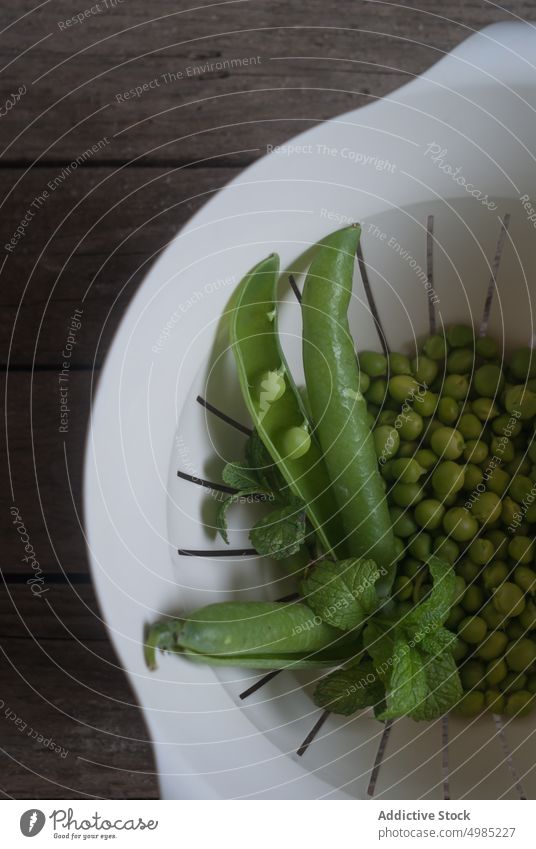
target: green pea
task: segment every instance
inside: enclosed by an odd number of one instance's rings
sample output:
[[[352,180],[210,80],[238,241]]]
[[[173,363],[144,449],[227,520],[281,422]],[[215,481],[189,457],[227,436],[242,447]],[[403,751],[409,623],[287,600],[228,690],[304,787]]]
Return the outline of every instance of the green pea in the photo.
[[[499,520],[501,516],[502,506],[501,499],[495,493],[486,491],[480,493],[472,505],[471,511],[473,516],[482,524],[490,524]]]
[[[434,530],[440,527],[445,511],[443,505],[437,499],[423,499],[416,507],[414,511],[414,516],[415,520],[420,527],[429,530]]]
[[[417,449],[418,443],[414,441],[401,441],[399,450],[398,451],[398,457],[406,459],[407,458],[413,458]]]
[[[482,589],[477,585],[473,584],[467,588],[462,601],[462,605],[467,613],[476,613],[482,607],[484,600],[484,595]]]
[[[488,531],[487,536],[493,544],[495,548],[495,555],[496,559],[501,559],[505,557],[507,553],[508,541],[507,535],[502,530],[495,528],[493,528]]]
[[[438,535],[434,540],[433,547],[434,554],[446,561],[453,566],[459,557],[460,553],[460,549],[454,540],[448,538],[442,535]]]
[[[515,562],[526,565],[526,564],[531,563],[534,557],[534,543],[529,537],[523,536],[516,536],[510,541],[508,548],[508,552],[510,556]],[[527,575],[533,571],[531,570],[525,570],[527,571],[520,574]]]
[[[517,451],[514,456],[513,460],[506,465],[506,470],[511,476],[525,477],[529,476],[532,466],[529,459],[521,452]]]
[[[528,692],[535,696],[536,692],[536,675],[532,675],[528,677],[528,680],[526,685]]]
[[[476,580],[480,573],[480,567],[467,557],[463,557],[456,565],[457,574],[463,578],[469,584]]]
[[[502,657],[497,659],[492,659],[490,663],[487,664],[485,676],[487,683],[493,686],[504,680],[508,673],[508,669],[505,661]]]
[[[439,402],[437,408],[437,417],[443,424],[448,425],[455,423],[457,421],[459,413],[458,403],[453,398],[447,397],[443,397]]]
[[[424,424],[422,417],[415,410],[409,410],[406,412],[401,412],[399,419],[399,430],[401,438],[405,440],[414,440],[418,438],[422,432]]]
[[[509,621],[506,628],[506,632],[510,640],[514,642],[520,639],[525,636],[525,632],[522,626],[519,618],[516,618],[510,621]]]
[[[426,562],[432,553],[432,537],[427,532],[420,531],[410,538],[408,545],[408,549],[411,555],[419,561]]]
[[[381,378],[377,378],[372,380],[368,389],[365,395],[366,400],[371,404],[374,404],[381,408],[385,400],[387,392],[387,383],[385,379]]]
[[[478,644],[482,642],[486,636],[488,628],[486,620],[479,616],[470,616],[462,620],[458,627],[458,634],[464,641],[470,644]]]
[[[530,600],[526,601],[525,610],[520,614],[519,621],[524,631],[524,632],[536,630],[536,604]]]
[[[518,436],[521,432],[522,428],[522,423],[508,415],[503,414],[494,419],[491,423],[491,428],[494,434],[500,436],[504,435],[514,437]]]
[[[419,465],[427,471],[431,470],[437,462],[437,457],[431,449],[419,449],[415,454],[415,458]]]
[[[490,337],[484,336],[477,339],[475,345],[476,353],[485,359],[494,359],[498,353],[498,346],[496,341]]]
[[[462,576],[456,573],[455,580],[455,589],[454,593],[453,604],[457,606],[462,612],[460,619],[463,618],[463,609],[461,606],[461,600],[465,592],[466,586],[466,582]],[[454,607],[450,609],[454,611]]]
[[[411,401],[419,388],[419,385],[415,378],[410,375],[404,374],[394,376],[390,379],[388,385],[389,393],[393,399],[402,404]]]
[[[262,373],[258,378],[255,385],[256,391],[261,408],[261,412],[267,412],[270,405],[282,397],[286,389],[285,378],[278,370],[270,370]]]
[[[464,439],[460,432],[455,429],[448,427],[440,427],[432,433],[431,442],[431,447],[438,457],[448,460],[454,460],[460,457],[464,449]]]
[[[508,637],[503,631],[495,631],[490,633],[480,645],[477,652],[479,657],[487,661],[493,660],[503,654],[508,643]]]
[[[483,711],[485,707],[485,702],[484,693],[478,690],[473,691],[465,694],[458,702],[455,709],[457,713],[464,717],[469,718],[477,715]]]
[[[536,356],[533,350],[527,347],[523,347],[515,351],[510,358],[509,367],[512,374],[518,381],[523,381],[536,376]]]
[[[489,690],[484,693],[485,701],[485,705],[487,709],[496,714],[501,714],[504,712],[506,700],[504,695],[498,691],[494,690]]]
[[[468,491],[473,491],[482,483],[484,476],[482,469],[478,466],[472,463],[468,463],[465,467],[465,471],[463,488]]]
[[[465,473],[463,467],[450,460],[447,460],[438,464],[432,475],[432,486],[437,496],[442,499],[451,494],[457,492],[463,487]]]
[[[527,680],[527,675],[523,673],[517,673],[510,671],[500,683],[500,690],[506,693],[513,693],[521,690],[526,686]]]
[[[499,467],[495,467],[490,473],[487,482],[487,488],[491,491],[500,496],[505,493],[510,483],[510,478],[509,474]]]
[[[412,596],[413,590],[413,583],[409,577],[401,575],[396,578],[393,585],[393,596],[399,601],[403,601],[408,599]]]
[[[501,514],[502,522],[506,527],[518,522],[521,515],[520,505],[508,496],[507,496],[502,499],[502,510]]]
[[[390,410],[382,409],[378,414],[378,427],[383,427],[387,425],[392,428],[396,420],[397,414],[395,410]]]
[[[452,653],[454,660],[458,663],[467,655],[468,651],[468,647],[466,643],[458,638],[454,644],[452,649]]]
[[[522,421],[534,418],[536,415],[536,393],[528,389],[522,385],[516,385],[506,391],[504,397],[504,406],[509,413],[517,414]]]
[[[466,443],[463,456],[466,461],[475,464],[483,463],[488,455],[488,446],[481,440],[470,440]]]
[[[402,483],[416,483],[425,472],[425,471],[414,458],[399,458],[391,462],[391,473],[394,480],[397,480]]]
[[[473,351],[468,348],[460,348],[453,351],[448,355],[447,362],[447,372],[450,373],[463,374],[471,371],[473,367],[474,359]]]
[[[528,448],[528,454],[530,458],[533,463],[536,463],[536,438],[535,440],[533,436],[533,440]],[[521,424],[519,423],[518,422],[519,426],[519,427],[521,431]]]
[[[495,609],[489,602],[482,609],[479,614],[486,622],[489,628],[494,629],[501,627],[506,623],[506,617]]]
[[[466,616],[466,612],[461,605],[456,605],[451,608],[448,617],[445,624],[448,629],[452,630],[456,628],[459,624]]]
[[[409,578],[414,579],[421,570],[423,568],[421,563],[417,560],[413,558],[406,558],[402,564],[402,569],[404,574]]]
[[[492,364],[486,364],[477,369],[474,375],[473,382],[474,388],[479,396],[494,397],[502,390],[504,383],[504,378],[500,367]]]
[[[423,345],[423,350],[426,356],[435,361],[441,361],[446,358],[448,351],[447,343],[444,337],[437,334],[429,337]]]
[[[387,374],[388,362],[386,357],[381,353],[370,351],[364,351],[360,353],[358,357],[360,369],[371,378],[376,378],[381,377]]]
[[[499,437],[494,435],[491,440],[491,451],[492,455],[499,458],[504,463],[510,462],[515,457],[515,450],[513,444],[509,438],[505,436]]]
[[[486,422],[494,418],[499,415],[499,408],[493,399],[481,397],[474,400],[471,404],[471,410],[481,421]]]
[[[418,392],[414,397],[413,402],[417,411],[421,416],[426,417],[432,416],[438,406],[438,396],[436,393],[428,391]]]
[[[437,363],[432,359],[421,354],[419,355],[411,361],[411,371],[418,381],[422,384],[430,386],[436,378],[439,369]]]
[[[388,355],[388,367],[390,375],[407,375],[411,374],[411,366],[409,358],[403,354],[394,352]]]
[[[494,560],[489,566],[484,569],[483,576],[483,582],[485,587],[488,591],[496,589],[501,584],[505,581],[509,573],[508,565],[504,562],[499,560]]]
[[[358,376],[359,384],[359,390],[364,396],[368,390],[370,386],[370,379],[368,375],[364,372],[360,371]]]
[[[529,505],[525,517],[528,523],[532,523],[536,522],[536,502]]]
[[[476,535],[478,528],[477,522],[465,507],[453,507],[447,511],[443,519],[443,527],[447,535],[452,536],[452,538],[458,542],[466,542]]]
[[[460,418],[458,422],[457,428],[465,439],[478,439],[482,433],[482,424],[478,417],[471,413],[464,413]]]
[[[530,638],[522,638],[509,645],[505,655],[506,662],[510,670],[517,672],[524,672],[536,662],[536,644]]]
[[[479,688],[484,685],[485,667],[481,662],[474,660],[468,660],[462,667],[460,670],[460,680],[465,691]]]
[[[397,429],[388,425],[382,425],[374,429],[373,434],[373,438],[377,457],[381,460],[388,460],[395,456],[399,448],[400,442],[400,438]]]
[[[281,453],[285,458],[295,460],[305,455],[309,450],[311,446],[311,437],[305,427],[300,427],[296,426],[290,428],[284,432],[281,438]]]
[[[405,545],[404,541],[400,538],[395,536],[393,539],[393,549],[392,560],[396,563],[403,559],[405,555]]]
[[[534,703],[534,698],[531,693],[525,690],[520,690],[520,691],[513,693],[508,697],[505,708],[505,714],[509,716],[523,716],[528,714],[532,711]]]
[[[441,393],[442,397],[448,397],[460,402],[465,399],[469,392],[469,380],[465,375],[455,374],[450,374],[445,379],[442,386]]]
[[[533,490],[534,485],[531,479],[521,474],[517,474],[511,481],[509,491],[510,496],[517,502],[523,502],[523,500],[534,495]]]
[[[422,488],[418,483],[408,484],[398,483],[393,486],[390,492],[392,500],[400,507],[409,507],[418,504],[424,496]]]
[[[417,531],[417,526],[411,514],[406,510],[400,507],[395,506],[390,509],[390,515],[393,531],[396,536],[403,539],[409,537]]]
[[[484,537],[480,537],[472,542],[469,547],[469,556],[474,563],[480,566],[484,566],[491,560],[494,555],[495,550],[492,541]]]
[[[472,327],[462,324],[457,324],[449,327],[446,332],[447,341],[452,348],[462,348],[474,345],[474,332]]]
[[[518,616],[523,612],[525,605],[525,600],[522,592],[518,586],[512,582],[506,581],[497,588],[493,595],[492,603],[497,611],[507,616]]]

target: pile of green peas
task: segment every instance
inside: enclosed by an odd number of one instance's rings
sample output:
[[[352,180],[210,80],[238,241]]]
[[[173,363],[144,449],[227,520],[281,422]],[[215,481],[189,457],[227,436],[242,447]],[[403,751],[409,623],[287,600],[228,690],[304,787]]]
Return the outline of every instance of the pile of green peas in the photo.
[[[413,359],[399,353],[382,354],[365,350],[359,356],[361,390],[367,400],[369,419],[395,534],[398,568],[393,590],[403,613],[427,596],[431,589],[426,561],[433,552],[453,565],[456,573],[457,595],[446,626],[458,635],[454,650],[465,695],[456,709],[464,716],[472,717],[486,710],[509,716],[528,714],[536,702],[536,436],[536,353],[527,347],[515,351],[506,364],[496,340],[486,336],[476,338],[472,327],[456,325],[426,339]]]

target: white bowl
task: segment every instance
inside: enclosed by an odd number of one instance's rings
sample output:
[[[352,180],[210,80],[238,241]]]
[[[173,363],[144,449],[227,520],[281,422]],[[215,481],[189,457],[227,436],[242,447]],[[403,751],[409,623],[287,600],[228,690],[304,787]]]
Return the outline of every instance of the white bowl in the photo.
[[[177,470],[216,482],[224,459],[239,456],[244,436],[196,403],[198,393],[237,420],[248,423],[218,320],[233,287],[253,264],[275,249],[286,268],[323,234],[350,221],[360,221],[372,292],[388,342],[393,348],[411,350],[417,336],[428,331],[429,301],[425,288],[427,219],[433,214],[435,314],[437,322],[472,321],[479,327],[503,215],[511,215],[489,319],[491,333],[510,343],[531,343],[534,333],[531,305],[536,238],[526,195],[536,199],[535,136],[536,74],[532,63],[536,33],[530,24],[497,24],[473,36],[424,75],[386,98],[305,132],[246,170],[198,212],[154,265],[126,313],[101,375],[87,445],[84,500],[92,575],[112,640],[144,712],[155,746],[163,798],[364,798],[381,740],[384,744],[371,792],[389,798],[534,796],[532,721],[518,721],[505,726],[491,717],[470,722],[449,719],[426,725],[398,720],[387,734],[368,714],[346,720],[330,717],[303,758],[294,752],[319,715],[301,684],[312,678],[281,673],[249,699],[241,701],[238,694],[259,677],[244,670],[216,670],[161,656],[157,673],[146,671],[142,651],[144,625],[159,616],[234,596],[274,598],[284,594],[287,586],[272,565],[253,557],[181,557],[176,550],[223,549],[206,526],[215,502],[206,489],[177,477]],[[351,322],[359,348],[380,347],[362,279],[356,276]],[[299,313],[289,289],[284,307],[289,359],[297,365]],[[234,513],[231,548],[248,547],[245,514]]]

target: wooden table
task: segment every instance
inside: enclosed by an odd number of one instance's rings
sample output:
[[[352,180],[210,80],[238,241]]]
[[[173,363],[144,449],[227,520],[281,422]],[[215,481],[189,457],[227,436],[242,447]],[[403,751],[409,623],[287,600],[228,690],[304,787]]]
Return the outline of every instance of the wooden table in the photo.
[[[126,306],[158,252],[209,197],[267,149],[318,122],[385,95],[423,71],[474,30],[494,21],[532,15],[530,0],[512,0],[505,11],[484,0],[425,0],[420,11],[409,4],[379,0],[229,0],[225,2],[162,0],[153,5],[136,0],[88,2],[9,0],[1,8],[1,212],[0,301],[6,440],[2,440],[4,478],[0,528],[2,552],[0,695],[1,793],[14,798],[155,798],[159,791],[146,727],[110,645],[89,578],[81,518],[82,463],[91,395],[108,348]],[[60,431],[60,370],[72,316],[82,319],[74,338],[68,381],[68,432]]]

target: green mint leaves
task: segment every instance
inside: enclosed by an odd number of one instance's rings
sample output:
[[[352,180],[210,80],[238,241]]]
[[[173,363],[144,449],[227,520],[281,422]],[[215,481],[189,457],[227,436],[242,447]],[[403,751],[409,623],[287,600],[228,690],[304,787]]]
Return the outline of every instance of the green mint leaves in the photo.
[[[256,523],[250,532],[250,539],[254,547],[259,554],[278,560],[286,558],[298,552],[305,542],[306,532],[305,512],[296,506],[292,505],[271,512]]]
[[[216,516],[216,529],[228,545],[228,512],[231,506],[245,500],[265,500],[271,502],[276,508],[255,524],[250,533],[250,540],[259,554],[278,560],[284,559],[298,552],[306,541],[306,519],[302,503],[292,494],[255,430],[248,439],[245,452],[246,460],[227,463],[222,472],[223,481],[229,486],[237,489],[236,493],[232,494],[219,505]]]
[[[367,559],[349,559],[337,562],[323,561],[315,565],[308,576],[302,582],[301,588],[305,601],[322,620],[342,630],[351,630],[361,625],[379,605],[375,585],[380,576],[380,572],[374,561]]]
[[[454,706],[463,693],[452,651],[456,637],[443,626],[455,597],[455,576],[451,566],[437,557],[430,557],[428,565],[433,584],[431,594],[406,615],[398,616],[396,608],[387,617],[382,610],[376,611],[371,594],[363,607],[364,594],[360,595],[359,612],[352,606],[350,598],[369,567],[370,561],[357,561],[355,567],[339,574],[337,568],[349,563],[330,564],[331,572],[320,573],[316,586],[308,585],[307,602],[319,616],[330,615],[330,624],[343,629],[351,622],[353,628],[368,617],[363,632],[363,647],[369,658],[356,665],[337,671],[320,682],[314,694],[315,704],[346,716],[369,705],[374,707],[377,718],[384,720],[405,716],[418,720],[433,720]],[[350,609],[355,613],[353,618],[338,617],[339,607],[346,613]]]

